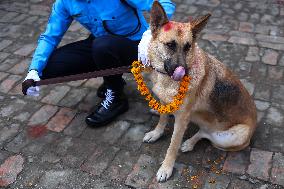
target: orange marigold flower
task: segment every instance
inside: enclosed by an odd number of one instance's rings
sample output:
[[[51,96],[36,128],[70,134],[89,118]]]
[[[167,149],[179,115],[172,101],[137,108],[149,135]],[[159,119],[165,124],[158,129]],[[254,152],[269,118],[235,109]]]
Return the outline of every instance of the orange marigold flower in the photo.
[[[141,95],[146,95],[145,99],[150,102],[149,103],[149,107],[150,107],[156,110],[160,113],[171,113],[177,110],[178,110],[179,106],[183,103],[183,98],[184,98],[189,86],[191,77],[187,76],[184,76],[181,82],[180,81],[180,86],[178,92],[178,94],[174,96],[174,100],[170,103],[165,105],[162,105],[154,99],[146,85],[143,80],[143,77],[141,73],[143,71],[147,71],[151,68],[144,68],[140,61],[135,61],[132,63],[132,67],[131,71],[137,83],[137,89],[140,91]]]

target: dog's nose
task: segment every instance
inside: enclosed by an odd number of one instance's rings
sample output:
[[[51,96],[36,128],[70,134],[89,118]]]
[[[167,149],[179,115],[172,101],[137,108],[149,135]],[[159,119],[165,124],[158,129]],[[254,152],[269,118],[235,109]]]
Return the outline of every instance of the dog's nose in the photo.
[[[179,66],[174,64],[173,64],[169,61],[164,63],[164,67],[165,71],[169,74],[168,75],[172,76],[174,72],[174,70]]]
[[[172,74],[171,71],[171,66],[169,62],[167,62],[164,64],[164,68],[166,72],[170,75]]]

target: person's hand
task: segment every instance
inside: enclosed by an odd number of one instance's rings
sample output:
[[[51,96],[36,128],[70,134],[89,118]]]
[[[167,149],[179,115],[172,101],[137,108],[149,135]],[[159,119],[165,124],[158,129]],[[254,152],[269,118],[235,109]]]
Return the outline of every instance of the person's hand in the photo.
[[[37,71],[35,70],[30,70],[27,75],[22,84],[22,90],[25,95],[34,96],[39,96],[39,94],[40,88],[37,86],[33,86],[34,82],[36,81],[40,81],[40,79]]]
[[[145,67],[150,66],[150,62],[148,58],[148,49],[150,41],[152,37],[151,32],[150,30],[147,30],[143,33],[141,41],[139,42],[138,49],[138,60],[142,62],[142,63]]]

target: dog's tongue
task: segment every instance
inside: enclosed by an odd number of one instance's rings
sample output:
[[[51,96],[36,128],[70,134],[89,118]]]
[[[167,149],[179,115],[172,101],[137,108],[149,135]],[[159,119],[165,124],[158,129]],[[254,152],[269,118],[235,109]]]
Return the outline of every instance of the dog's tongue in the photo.
[[[185,73],[185,68],[181,66],[178,66],[175,70],[172,76],[172,79],[176,80],[174,81],[179,81],[184,77]]]

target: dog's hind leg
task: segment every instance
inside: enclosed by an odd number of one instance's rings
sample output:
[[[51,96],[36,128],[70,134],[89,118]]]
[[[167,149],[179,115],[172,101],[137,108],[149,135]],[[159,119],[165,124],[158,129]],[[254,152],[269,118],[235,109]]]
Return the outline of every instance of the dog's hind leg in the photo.
[[[181,147],[181,151],[184,152],[192,151],[195,145],[200,139],[205,138],[205,133],[201,130],[199,130],[195,135],[188,139],[184,142],[183,143]]]
[[[149,143],[154,142],[157,140],[163,135],[165,126],[167,125],[168,119],[168,115],[166,114],[161,114],[160,117],[159,121],[157,125],[154,130],[147,133],[145,135],[143,139],[143,142]]]

